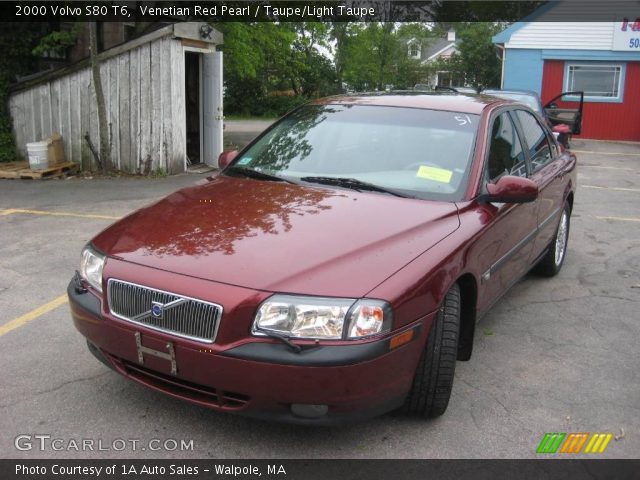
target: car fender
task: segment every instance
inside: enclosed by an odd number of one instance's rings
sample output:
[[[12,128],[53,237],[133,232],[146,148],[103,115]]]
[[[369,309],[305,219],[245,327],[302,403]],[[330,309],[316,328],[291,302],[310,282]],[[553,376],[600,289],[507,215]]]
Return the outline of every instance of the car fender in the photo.
[[[460,227],[443,240],[416,258],[393,275],[369,292],[366,296],[372,298],[395,299],[392,303],[394,314],[394,329],[400,328],[437,310],[440,306],[446,294],[454,283],[464,276],[472,278],[475,285],[479,284],[480,274],[468,266],[466,245],[470,243],[471,237]]]

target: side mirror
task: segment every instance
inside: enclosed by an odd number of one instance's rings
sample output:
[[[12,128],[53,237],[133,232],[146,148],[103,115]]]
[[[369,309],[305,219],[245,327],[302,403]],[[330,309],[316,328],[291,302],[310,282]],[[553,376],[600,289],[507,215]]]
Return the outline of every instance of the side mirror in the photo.
[[[494,184],[487,184],[487,190],[488,194],[484,197],[486,201],[501,203],[525,203],[534,201],[537,199],[539,191],[537,184],[531,180],[527,178],[506,175],[502,177]]]
[[[236,156],[237,156],[238,152],[237,150],[226,150],[221,153],[218,158],[218,166],[221,170],[227,167]]]

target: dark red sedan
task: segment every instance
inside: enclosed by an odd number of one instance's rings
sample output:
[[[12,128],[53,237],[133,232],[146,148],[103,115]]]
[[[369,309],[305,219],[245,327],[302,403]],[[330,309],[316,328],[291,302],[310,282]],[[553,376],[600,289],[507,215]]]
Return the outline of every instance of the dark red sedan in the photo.
[[[307,104],[279,120],[241,152],[225,152],[220,156],[221,173],[127,216],[96,236],[83,250],[81,268],[67,289],[74,321],[95,356],[122,375],[163,393],[223,411],[299,423],[326,424],[374,416],[398,408],[427,417],[439,416],[447,409],[457,360],[470,359],[477,320],[522,276],[533,268],[544,275],[555,275],[564,263],[576,182],[576,157],[568,151],[561,152],[551,132],[528,107],[495,97],[437,94],[379,94],[335,97]]]

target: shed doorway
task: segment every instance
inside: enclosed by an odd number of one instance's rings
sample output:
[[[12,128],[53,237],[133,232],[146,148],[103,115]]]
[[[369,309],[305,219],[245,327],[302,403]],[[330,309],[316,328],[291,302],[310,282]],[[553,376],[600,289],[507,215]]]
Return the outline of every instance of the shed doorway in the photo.
[[[186,121],[186,157],[187,166],[194,166],[203,163],[202,120],[202,54],[190,51],[185,51],[185,99]]]
[[[188,50],[185,47],[185,98],[186,144],[186,168],[192,170],[206,166],[216,168],[218,156],[223,151],[223,87],[222,52],[192,48]]]

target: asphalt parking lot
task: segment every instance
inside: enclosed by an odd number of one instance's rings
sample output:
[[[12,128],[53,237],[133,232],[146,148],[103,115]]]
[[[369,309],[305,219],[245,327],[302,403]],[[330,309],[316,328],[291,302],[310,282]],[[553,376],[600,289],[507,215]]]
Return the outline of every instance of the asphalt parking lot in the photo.
[[[529,275],[519,283],[478,324],[472,361],[458,364],[452,398],[446,415],[434,421],[426,421],[394,413],[356,425],[338,428],[310,428],[268,423],[220,413],[172,399],[133,383],[108,370],[88,352],[83,338],[73,327],[64,295],[84,244],[114,220],[173,191],[201,179],[196,174],[151,180],[136,178],[50,180],[0,180],[0,456],[6,458],[181,458],[532,458],[545,432],[612,432],[616,437],[600,457],[637,458],[640,451],[640,238],[640,145],[575,140],[574,146],[580,161],[579,183],[572,221],[568,255],[562,273],[550,280]],[[14,440],[19,434],[50,436],[64,441],[96,438],[111,448],[115,439],[138,439],[140,450],[133,451],[129,442],[124,450],[86,451],[39,449],[36,441],[31,450],[16,450]],[[141,449],[152,439],[194,440],[192,451]]]

